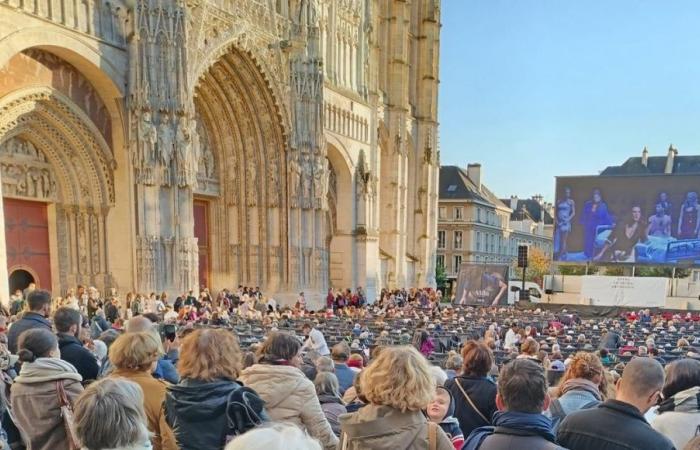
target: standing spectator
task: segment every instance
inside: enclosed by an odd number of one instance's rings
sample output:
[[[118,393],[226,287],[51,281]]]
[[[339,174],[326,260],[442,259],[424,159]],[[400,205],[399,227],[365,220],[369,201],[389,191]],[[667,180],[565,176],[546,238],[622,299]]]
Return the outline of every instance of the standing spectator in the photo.
[[[599,349],[605,349],[609,351],[616,351],[620,346],[622,342],[622,338],[618,331],[614,329],[605,332],[601,338],[599,346]]]
[[[345,392],[345,391],[353,385],[356,374],[357,373],[348,367],[347,362],[351,351],[347,343],[341,342],[333,347],[331,353],[334,365],[334,372],[337,378],[340,387],[339,390],[341,397]]]
[[[109,358],[115,370],[110,374],[110,378],[118,377],[127,379],[139,385],[144,394],[142,399],[149,429],[153,434],[151,438],[154,450],[177,450],[177,445],[172,431],[166,422],[163,406],[166,394],[167,383],[153,378],[151,374],[163,352],[160,341],[153,333],[144,332],[140,333],[130,333],[120,336],[109,349]]]
[[[253,418],[266,419],[262,401],[251,388],[241,386],[236,380],[238,378],[242,356],[236,336],[226,329],[197,329],[182,339],[182,355],[179,361],[178,370],[182,378],[180,384],[168,386],[165,402],[166,421],[173,430],[180,450],[219,450],[223,448],[228,438],[255,426],[258,422],[240,423],[230,423],[226,414],[235,402],[249,404],[252,409],[245,411]],[[269,383],[277,382],[270,378]]]
[[[556,444],[550,420],[541,413],[548,408],[550,400],[547,391],[547,385],[543,366],[530,359],[516,359],[503,367],[499,375],[496,401],[499,411],[493,415],[493,427],[482,427],[473,431],[465,441],[464,450],[504,450],[517,449],[540,450],[566,450]]]
[[[313,350],[321,356],[330,356],[330,351],[327,344],[322,332],[314,327],[308,322],[303,325],[302,330],[307,338],[302,348],[303,349],[309,348]]]
[[[505,335],[503,349],[510,351],[513,347],[517,345],[519,341],[519,335],[517,332],[518,327],[514,321],[511,325]]]
[[[151,450],[144,408],[144,394],[138,384],[122,379],[106,379],[91,384],[75,402],[74,422],[77,435],[85,450]]]
[[[461,375],[447,381],[445,386],[456,401],[455,416],[458,420],[463,433],[466,437],[476,428],[491,424],[491,417],[497,409],[495,401],[497,390],[496,384],[487,376],[493,365],[493,355],[491,351],[485,344],[474,341],[467,341],[462,350],[462,356],[464,363]]]
[[[320,372],[316,377],[314,383],[321,407],[335,435],[340,437],[340,425],[339,416],[348,412],[342,401],[339,391],[339,386],[337,377],[333,373],[325,372]]]
[[[56,312],[54,316],[54,323],[57,333],[61,359],[70,363],[74,366],[83,379],[83,381],[95,380],[99,372],[99,367],[95,356],[88,349],[84,347],[79,339],[81,329],[82,317],[78,311],[68,307],[61,307]]]
[[[120,318],[119,309],[119,300],[115,297],[110,300],[105,306],[105,314],[106,320],[113,324]]]
[[[654,419],[651,424],[654,429],[669,438],[677,449],[683,449],[696,434],[700,423],[700,361],[693,359],[682,359],[673,362],[666,367],[666,381],[662,391],[663,399],[657,411],[658,415]]]
[[[596,408],[579,411],[568,415],[559,426],[557,433],[558,442],[571,450],[603,449],[608,450],[674,450],[673,442],[653,429],[645,420],[644,415],[651,407],[657,404],[664,384],[664,372],[662,366],[652,358],[634,358],[626,366],[616,388],[616,398],[607,400]]]
[[[567,369],[556,390],[556,399],[551,402],[547,414],[551,419],[555,430],[563,419],[569,414],[575,411],[596,407],[602,401],[607,390],[607,384],[602,363],[594,353],[578,352],[573,357]]]
[[[22,318],[15,322],[10,328],[7,336],[8,340],[8,348],[12,354],[17,354],[18,348],[17,344],[20,334],[25,331],[30,329],[39,328],[45,329],[50,331],[52,328],[47,318],[49,316],[51,300],[51,296],[48,291],[42,290],[33,290],[27,297],[27,306],[28,310],[22,316]]]
[[[420,450],[453,450],[453,445],[439,426],[428,421],[423,412],[433,399],[435,392],[435,383],[426,360],[416,349],[410,346],[384,348],[377,358],[360,374],[363,399],[367,400],[368,404],[352,414],[345,415],[340,418],[342,432],[340,448],[350,450],[381,450],[385,449]]]
[[[21,313],[24,309],[25,305],[25,300],[21,289],[17,289],[11,297],[11,301],[10,314],[14,316]]]
[[[338,441],[326,419],[316,394],[314,385],[299,368],[302,361],[300,352],[301,344],[295,336],[274,331],[267,338],[259,350],[259,362],[241,372],[240,380],[243,384],[255,390],[265,402],[266,409],[271,419],[278,422],[290,422],[306,428],[311,435],[320,441],[325,448],[335,448]]]
[[[24,433],[28,450],[56,450],[69,448],[68,439],[61,412],[61,404],[59,398],[59,388],[65,392],[68,402],[72,404],[83,390],[81,384],[82,378],[72,365],[59,358],[60,353],[56,336],[48,330],[42,328],[27,330],[20,335],[18,356],[22,364],[19,376],[15,379],[11,389],[11,405],[17,427]]]
[[[435,347],[433,342],[429,334],[426,330],[417,330],[414,334],[413,340],[413,344],[416,349],[419,350],[422,355],[427,358],[433,353]]]

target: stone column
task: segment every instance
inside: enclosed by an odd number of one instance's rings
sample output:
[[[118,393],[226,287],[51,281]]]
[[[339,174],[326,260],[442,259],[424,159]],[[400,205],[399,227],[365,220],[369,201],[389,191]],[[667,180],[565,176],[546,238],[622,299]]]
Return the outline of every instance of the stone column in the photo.
[[[4,306],[9,308],[9,298],[10,294],[9,289],[9,277],[7,263],[5,232],[4,205],[0,197],[0,274],[0,303]],[[2,176],[0,173],[0,186],[2,186]]]

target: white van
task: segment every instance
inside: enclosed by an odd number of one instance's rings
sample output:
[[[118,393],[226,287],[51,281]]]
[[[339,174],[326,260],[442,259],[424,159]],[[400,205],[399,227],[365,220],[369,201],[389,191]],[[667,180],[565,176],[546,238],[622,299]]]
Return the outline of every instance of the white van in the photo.
[[[544,293],[541,288],[537,283],[525,281],[525,288],[529,293],[529,302],[538,303],[545,301]],[[522,287],[522,281],[510,280],[508,288],[508,304],[512,305],[519,301],[520,291]]]

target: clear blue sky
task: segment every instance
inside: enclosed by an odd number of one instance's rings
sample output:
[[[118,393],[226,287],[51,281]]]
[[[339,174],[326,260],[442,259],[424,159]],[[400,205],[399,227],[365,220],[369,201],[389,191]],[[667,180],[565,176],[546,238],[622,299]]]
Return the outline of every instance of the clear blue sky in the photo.
[[[516,194],[521,197],[539,193],[553,201],[554,176],[596,174],[606,166],[621,164],[628,156],[640,156],[643,146],[648,146],[651,155],[665,155],[671,142],[682,154],[700,154],[700,0],[442,0],[441,66],[439,106],[441,165],[465,165],[470,162],[481,162],[484,182],[501,198]]]

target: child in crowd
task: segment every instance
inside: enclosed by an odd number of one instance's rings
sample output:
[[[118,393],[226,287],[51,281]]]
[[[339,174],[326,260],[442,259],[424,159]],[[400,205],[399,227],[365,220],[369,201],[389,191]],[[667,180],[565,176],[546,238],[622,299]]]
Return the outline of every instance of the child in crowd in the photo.
[[[455,405],[454,399],[448,390],[442,386],[438,386],[433,400],[428,406],[426,412],[429,421],[438,424],[451,440],[456,450],[460,450],[464,442],[464,437],[459,425],[458,420],[454,417]]]

